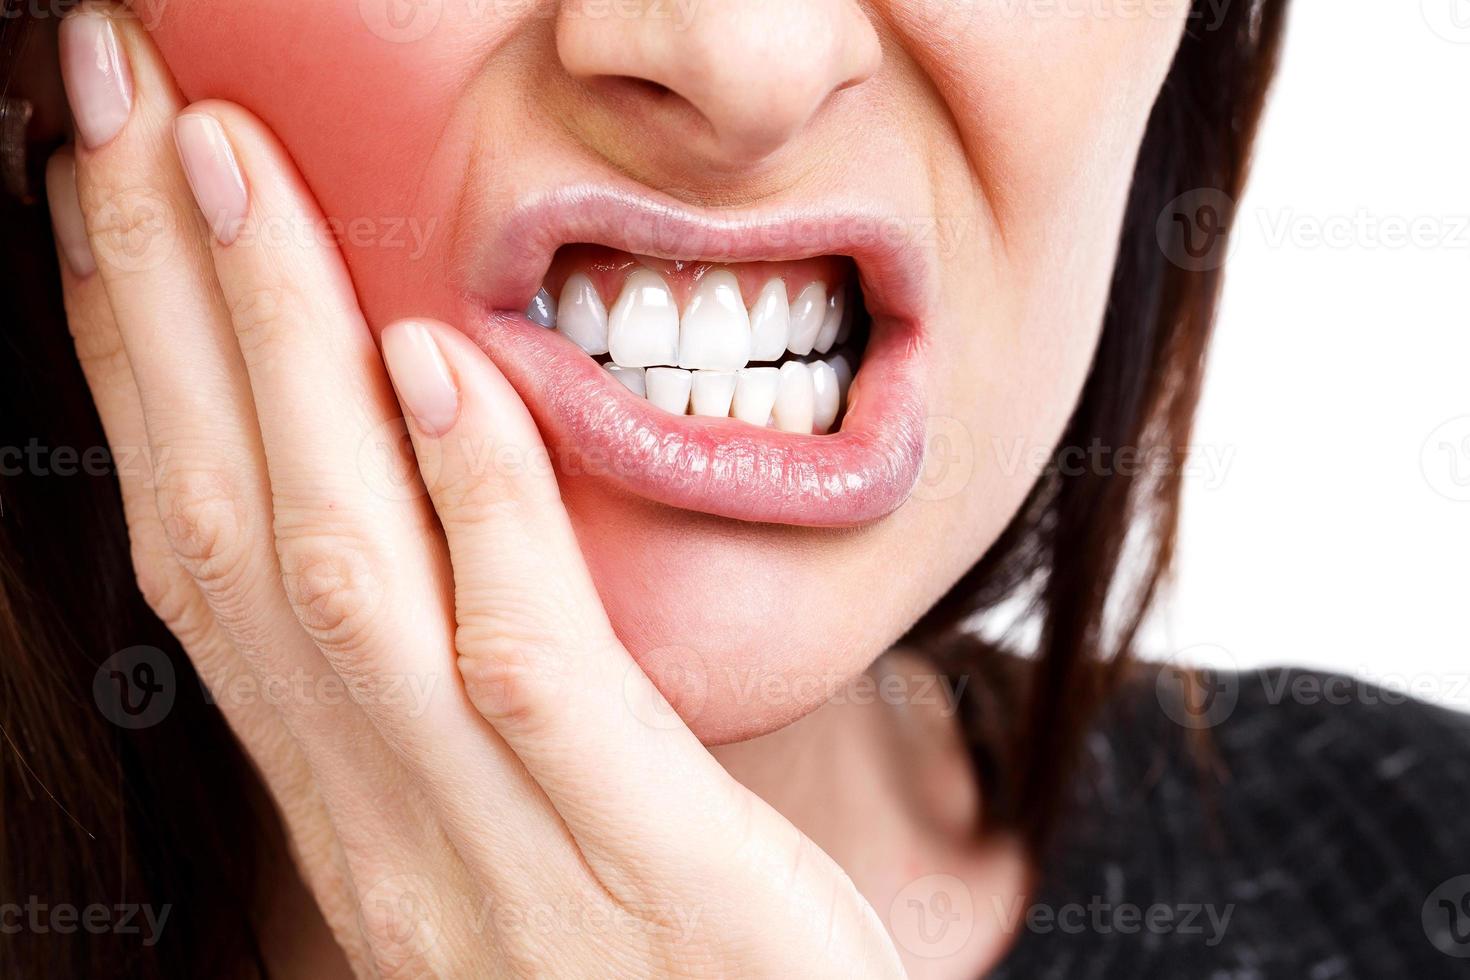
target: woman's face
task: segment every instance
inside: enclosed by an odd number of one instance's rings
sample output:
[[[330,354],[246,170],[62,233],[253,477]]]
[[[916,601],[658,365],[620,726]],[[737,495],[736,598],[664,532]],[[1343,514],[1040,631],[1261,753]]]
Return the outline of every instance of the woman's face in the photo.
[[[749,737],[792,720],[871,663],[988,548],[1019,506],[1070,414],[1089,367],[1106,299],[1123,205],[1146,120],[1185,23],[1187,0],[868,0],[252,0],[139,0],[186,97],[232,99],[258,114],[282,139],[339,235],[367,317],[376,330],[402,315],[441,317],[476,338],[518,388],[541,424],[589,565],[619,635],[707,741]],[[522,316],[543,284],[560,305],[554,333]],[[849,338],[820,354],[843,318],[821,304],[839,292],[858,313]],[[844,364],[858,368],[832,435],[805,434],[837,410]],[[675,416],[690,383],[697,412],[734,418]],[[536,465],[485,449],[485,466]],[[795,366],[730,375],[742,363]],[[604,371],[606,344],[615,363],[650,371]],[[710,374],[676,374],[680,362]]]

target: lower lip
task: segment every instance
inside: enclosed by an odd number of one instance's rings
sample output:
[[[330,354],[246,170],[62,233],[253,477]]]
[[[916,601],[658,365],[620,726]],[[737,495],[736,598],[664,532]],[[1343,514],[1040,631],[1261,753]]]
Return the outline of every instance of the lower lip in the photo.
[[[673,416],[628,392],[598,364],[564,339],[517,314],[497,313],[482,318],[473,336],[526,400],[563,478],[598,478],[639,496],[669,506],[742,521],[817,527],[842,527],[870,523],[891,514],[911,496],[923,466],[925,422],[919,349],[905,331],[875,329],[854,382],[840,432],[824,436],[802,436],[754,427],[736,420]]]

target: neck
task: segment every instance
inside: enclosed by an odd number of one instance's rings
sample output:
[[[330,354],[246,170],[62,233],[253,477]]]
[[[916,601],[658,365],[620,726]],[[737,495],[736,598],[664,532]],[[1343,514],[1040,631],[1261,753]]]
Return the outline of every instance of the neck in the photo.
[[[1003,926],[1006,910],[1018,908],[1027,891],[1028,870],[1017,841],[981,837],[983,802],[947,680],[919,657],[895,652],[879,660],[863,678],[805,719],[764,737],[712,750],[729,773],[784,815],[843,868],[893,932],[912,979],[982,976],[1001,960],[1014,937]],[[936,917],[927,929],[922,917],[949,909],[961,914],[938,940],[943,923]]]

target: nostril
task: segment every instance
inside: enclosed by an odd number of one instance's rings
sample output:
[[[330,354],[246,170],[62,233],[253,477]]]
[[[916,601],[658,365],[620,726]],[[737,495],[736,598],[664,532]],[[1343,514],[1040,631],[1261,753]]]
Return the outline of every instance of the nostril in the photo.
[[[671,88],[658,82],[641,78],[631,77],[626,80],[632,89],[655,99],[661,99],[675,94]]]

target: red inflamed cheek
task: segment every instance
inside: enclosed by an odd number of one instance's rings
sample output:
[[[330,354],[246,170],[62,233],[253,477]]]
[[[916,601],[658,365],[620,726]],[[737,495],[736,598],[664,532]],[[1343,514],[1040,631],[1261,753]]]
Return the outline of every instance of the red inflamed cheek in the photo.
[[[485,57],[514,25],[504,20],[454,13],[452,4],[430,34],[407,42],[367,19],[373,4],[352,0],[260,0],[227,4],[212,0],[138,0],[136,7],[187,100],[220,99],[238,103],[260,117],[282,141],[337,234],[371,322],[392,316],[439,313],[440,304],[424,292],[427,284],[443,279],[425,271],[450,259],[432,252],[442,237],[427,232],[443,228],[454,205],[446,181],[433,179],[435,154],[444,154],[444,137]]]

